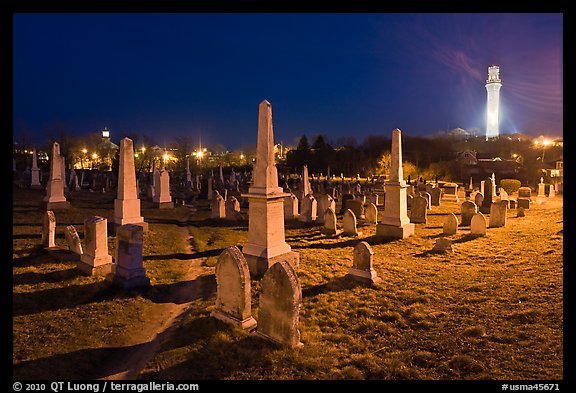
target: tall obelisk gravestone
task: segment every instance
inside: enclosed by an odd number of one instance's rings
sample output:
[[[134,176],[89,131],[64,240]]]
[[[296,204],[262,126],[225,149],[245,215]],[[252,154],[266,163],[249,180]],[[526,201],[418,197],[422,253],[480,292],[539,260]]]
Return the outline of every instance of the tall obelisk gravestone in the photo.
[[[46,195],[43,201],[43,205],[47,210],[66,209],[71,206],[64,196],[64,186],[61,169],[62,165],[62,159],[60,155],[60,148],[58,143],[54,142],[52,146],[52,154],[50,162],[50,175],[46,189]]]
[[[134,162],[134,156],[133,141],[129,138],[123,138],[120,142],[119,173],[117,197],[114,201],[114,229],[118,226],[129,224],[139,225],[142,226],[144,231],[148,231],[148,223],[146,223],[140,213],[140,201],[136,186],[136,174]]]
[[[42,187],[40,180],[40,169],[38,168],[37,161],[37,155],[36,148],[33,148],[32,164],[31,175],[31,183],[30,188],[33,189],[41,189]]]
[[[392,132],[392,155],[389,179],[385,183],[386,201],[384,211],[384,216],[381,222],[377,224],[376,232],[376,236],[389,237],[402,239],[414,234],[414,224],[410,223],[410,220],[407,214],[407,185],[403,178],[401,135],[401,131],[395,128]]]
[[[251,276],[260,277],[275,263],[281,260],[287,260],[295,269],[299,262],[299,254],[291,251],[291,247],[285,242],[284,215],[284,197],[291,195],[283,192],[282,188],[278,186],[278,175],[275,163],[271,104],[265,99],[259,106],[258,132],[256,160],[253,170],[253,183],[247,194],[241,194],[249,200],[249,218],[248,241],[242,250],[248,264]]]

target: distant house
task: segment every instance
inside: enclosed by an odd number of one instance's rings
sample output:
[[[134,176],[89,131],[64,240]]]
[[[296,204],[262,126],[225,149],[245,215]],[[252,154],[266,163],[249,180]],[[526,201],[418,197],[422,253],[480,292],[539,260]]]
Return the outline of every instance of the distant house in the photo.
[[[498,179],[507,178],[515,178],[519,172],[520,164],[514,160],[502,159],[499,157],[494,157],[468,150],[457,153],[457,160],[459,167],[460,178],[462,182],[466,182],[472,176],[476,183],[485,178],[491,176],[493,172]]]

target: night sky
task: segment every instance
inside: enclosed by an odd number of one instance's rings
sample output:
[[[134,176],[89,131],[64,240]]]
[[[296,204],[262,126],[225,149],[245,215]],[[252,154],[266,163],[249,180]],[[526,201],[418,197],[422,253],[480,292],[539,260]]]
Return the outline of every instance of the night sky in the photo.
[[[310,138],[323,133],[334,143],[341,137],[354,136],[360,144],[367,135],[389,135],[396,126],[408,135],[425,135],[457,127],[485,134],[486,82],[488,65],[499,64],[501,81],[500,132],[558,136],[563,135],[563,16],[554,14],[277,14],[13,14],[13,136],[24,130],[34,135],[34,143],[44,143],[46,131],[60,125],[73,134],[87,134],[109,127],[116,142],[126,133],[151,135],[158,144],[170,143],[174,136],[189,135],[195,142],[201,136],[203,145],[220,144],[231,150],[256,141],[258,104],[265,99],[272,103],[275,138],[291,145],[304,133]]]

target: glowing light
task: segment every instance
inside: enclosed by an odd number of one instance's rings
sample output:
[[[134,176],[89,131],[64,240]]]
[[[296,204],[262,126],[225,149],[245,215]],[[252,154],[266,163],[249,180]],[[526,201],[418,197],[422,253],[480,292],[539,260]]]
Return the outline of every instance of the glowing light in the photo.
[[[206,152],[207,150],[207,148],[204,148],[203,151]]]
[[[144,146],[141,148],[143,154],[146,150],[146,149]]]
[[[202,151],[197,152],[197,157],[202,158],[204,154]]]
[[[140,154],[136,153],[134,154],[135,158],[138,158],[140,156],[138,155]]]
[[[164,161],[167,161],[169,158],[169,156],[166,152],[163,156]]]
[[[518,155],[515,153],[511,156],[514,158],[517,158]]]
[[[242,153],[240,156],[241,159],[244,159],[244,155]]]
[[[93,159],[97,159],[98,157],[97,153],[93,153],[92,156]]]
[[[82,153],[86,154],[87,153],[87,149],[85,147],[83,150],[82,148]]]
[[[109,138],[110,133],[108,132],[110,131],[105,130],[103,131],[102,132],[102,136],[105,138]]]
[[[542,143],[544,146],[548,146],[550,143],[551,145],[551,141],[550,141],[546,139],[545,138],[542,142]]]

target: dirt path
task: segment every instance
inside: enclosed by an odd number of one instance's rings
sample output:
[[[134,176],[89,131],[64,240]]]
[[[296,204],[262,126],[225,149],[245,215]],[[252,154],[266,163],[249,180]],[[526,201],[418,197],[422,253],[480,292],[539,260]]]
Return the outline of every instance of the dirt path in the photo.
[[[164,341],[179,325],[180,319],[193,301],[181,302],[177,300],[194,299],[199,298],[201,289],[197,278],[211,272],[211,269],[201,265],[205,258],[190,259],[190,265],[183,279],[186,284],[177,288],[173,293],[174,303],[167,303],[162,305],[162,313],[168,317],[147,322],[148,328],[144,331],[136,331],[133,336],[129,337],[130,342],[138,343],[129,347],[118,356],[114,356],[110,363],[105,366],[107,371],[105,377],[99,378],[106,380],[134,380],[154,356]],[[186,243],[188,253],[193,254],[192,242],[186,226],[180,228],[182,233],[183,239]],[[153,323],[157,326],[149,326]]]

